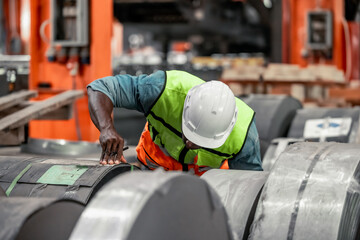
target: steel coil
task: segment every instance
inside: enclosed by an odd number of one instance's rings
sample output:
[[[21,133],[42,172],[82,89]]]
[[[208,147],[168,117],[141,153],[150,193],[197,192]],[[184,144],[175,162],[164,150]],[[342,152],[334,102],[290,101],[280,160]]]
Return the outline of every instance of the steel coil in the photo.
[[[240,98],[251,107],[256,113],[256,123],[259,135],[260,143],[261,156],[263,157],[268,147],[273,139],[282,137],[286,137],[288,130],[297,110],[302,108],[301,102],[295,98],[289,96],[283,95],[273,95],[255,94],[251,94],[245,97]]]
[[[231,234],[225,210],[219,198],[205,182],[197,177],[177,172],[164,172],[160,170],[152,172],[134,172],[130,174],[125,174],[114,179],[100,191],[90,203],[81,216],[72,234],[70,239],[129,239],[134,240],[147,239],[151,240],[166,239],[231,239]]]
[[[205,172],[201,177],[204,180],[213,188],[220,197],[229,217],[229,222],[235,239],[248,239],[249,229],[253,219],[255,211],[262,188],[268,176],[268,172],[256,171],[226,170],[215,169]]]
[[[102,166],[96,161],[39,158],[19,156],[0,156],[0,185],[6,192],[6,196],[29,197],[52,197],[62,199],[72,199],[87,204],[88,202],[102,186],[116,176],[128,171],[137,170],[138,168],[127,164],[123,164],[108,166]]]
[[[52,156],[71,156],[69,157],[82,156],[92,154],[96,154],[100,156],[102,150],[100,144],[96,143],[89,142],[83,141],[71,141],[60,139],[41,139],[29,138],[26,144],[21,145],[21,152],[25,153],[45,155]]]
[[[315,239],[320,240],[343,239],[351,240],[359,239],[360,207],[360,189],[359,185],[360,177],[360,149],[358,144],[326,143],[312,143],[305,142],[292,144],[280,156],[276,164],[272,170],[262,192],[251,231],[250,239]]]
[[[2,197],[6,196],[5,192],[0,186],[0,197]]]
[[[271,171],[272,168],[276,162],[280,154],[284,151],[285,151],[286,147],[294,143],[299,142],[303,142],[304,140],[305,139],[287,138],[277,138],[273,140],[272,140],[270,145],[267,150],[262,160],[262,166],[264,171]]]
[[[0,198],[0,239],[5,240],[20,239],[24,240],[43,239],[61,240],[68,239],[74,227],[76,222],[84,209],[84,205],[75,201],[65,200],[57,200],[53,198],[12,198]]]

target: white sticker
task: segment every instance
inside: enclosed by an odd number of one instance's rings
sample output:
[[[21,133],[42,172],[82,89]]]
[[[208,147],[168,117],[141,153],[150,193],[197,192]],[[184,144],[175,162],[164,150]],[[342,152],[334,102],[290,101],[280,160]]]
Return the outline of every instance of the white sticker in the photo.
[[[350,130],[352,119],[350,118],[326,118],[322,119],[315,119],[307,120],[305,124],[304,133],[304,138],[323,138],[330,137],[347,136]]]

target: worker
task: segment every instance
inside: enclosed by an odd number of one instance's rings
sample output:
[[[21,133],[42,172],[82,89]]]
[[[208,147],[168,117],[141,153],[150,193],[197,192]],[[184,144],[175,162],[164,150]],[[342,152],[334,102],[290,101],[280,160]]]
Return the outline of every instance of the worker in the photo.
[[[171,70],[173,71],[157,71],[150,75],[131,76],[127,75],[118,75],[97,79],[87,86],[89,101],[89,110],[92,121],[100,132],[99,140],[102,147],[101,164],[118,164],[126,161],[123,156],[124,139],[116,131],[111,116],[114,107],[132,109],[142,112],[146,116],[147,122],[136,149],[138,159],[146,168],[151,169],[161,167],[167,170],[189,171],[201,176],[207,170],[211,168],[252,170],[262,170],[258,133],[256,128],[253,110],[241,100],[235,97],[227,85],[219,81],[210,81],[206,82],[195,76],[183,71]]]

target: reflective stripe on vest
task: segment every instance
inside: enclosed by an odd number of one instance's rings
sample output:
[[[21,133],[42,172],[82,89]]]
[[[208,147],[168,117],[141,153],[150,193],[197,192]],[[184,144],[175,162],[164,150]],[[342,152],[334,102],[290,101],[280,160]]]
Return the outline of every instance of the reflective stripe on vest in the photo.
[[[239,111],[237,121],[231,133],[225,143],[221,147],[214,149],[207,149],[185,150],[185,145],[182,139],[181,125],[183,108],[184,103],[187,92],[194,86],[205,82],[197,77],[182,71],[167,71],[165,87],[161,95],[147,115],[147,119],[150,124],[149,129],[151,137],[154,143],[165,148],[172,158],[183,164],[193,164],[195,156],[198,156],[197,160],[197,164],[201,166],[208,166],[214,168],[219,168],[222,162],[226,159],[230,159],[240,152],[243,146],[246,136],[254,115],[254,111],[241,100],[236,98],[236,104]]]

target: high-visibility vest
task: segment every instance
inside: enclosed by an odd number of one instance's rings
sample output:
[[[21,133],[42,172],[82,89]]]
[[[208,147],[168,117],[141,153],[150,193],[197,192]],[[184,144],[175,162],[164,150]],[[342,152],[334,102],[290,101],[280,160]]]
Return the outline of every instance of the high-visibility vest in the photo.
[[[236,105],[238,109],[238,116],[234,128],[223,145],[215,149],[211,149],[203,148],[192,150],[186,148],[182,138],[181,124],[182,118],[183,107],[187,93],[191,88],[204,82],[203,80],[186,72],[173,70],[175,71],[166,71],[166,76],[165,85],[163,91],[146,116],[148,123],[147,127],[143,133],[137,148],[138,156],[139,160],[146,165],[146,160],[151,158],[152,162],[163,167],[168,170],[186,170],[191,166],[196,165],[202,167],[220,168],[224,160],[230,159],[236,156],[241,150],[243,146],[254,115],[254,111],[240,99],[236,98]],[[155,145],[149,143],[150,139],[158,148],[164,152],[164,156],[156,155],[154,149]],[[167,165],[169,158],[173,158],[174,162]]]

